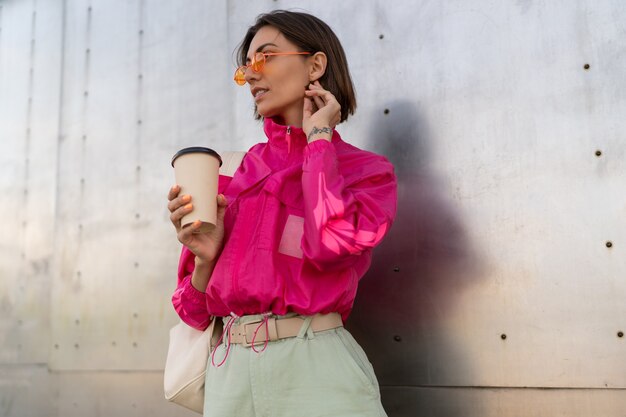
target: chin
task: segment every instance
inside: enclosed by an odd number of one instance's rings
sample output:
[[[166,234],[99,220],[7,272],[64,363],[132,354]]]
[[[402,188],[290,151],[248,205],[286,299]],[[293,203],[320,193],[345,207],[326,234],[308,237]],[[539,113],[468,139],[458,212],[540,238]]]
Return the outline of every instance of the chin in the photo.
[[[266,107],[264,106],[259,107],[257,103],[253,106],[255,107],[255,111],[260,115],[264,117],[268,117],[267,112],[268,114]]]
[[[275,117],[280,113],[275,109],[269,108],[266,106],[257,107],[256,109],[258,114],[265,118],[271,118]]]

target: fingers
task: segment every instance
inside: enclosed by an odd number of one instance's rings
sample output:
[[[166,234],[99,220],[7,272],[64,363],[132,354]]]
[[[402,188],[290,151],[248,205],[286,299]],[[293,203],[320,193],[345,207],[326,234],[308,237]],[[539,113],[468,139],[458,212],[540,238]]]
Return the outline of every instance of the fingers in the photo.
[[[178,232],[181,227],[181,220],[184,216],[193,211],[193,205],[190,203],[182,206],[172,211],[170,215],[170,219]]]
[[[305,97],[304,101],[303,110],[303,119],[305,120],[311,117],[311,116],[313,112],[313,102],[310,98],[306,97]]]
[[[176,210],[182,206],[189,203],[191,201],[191,197],[190,195],[186,195],[178,196],[178,191],[173,195],[178,197],[174,197],[169,201],[168,206],[169,211],[172,212]],[[173,194],[169,193],[168,198]]]
[[[218,207],[225,207],[228,205],[228,201],[227,200],[223,194],[219,194],[218,193],[217,198]]]
[[[340,107],[340,106],[334,95],[329,91],[324,89],[319,82],[320,81],[315,81],[315,83],[308,84],[310,89],[305,91],[305,94],[313,99],[317,105],[318,108],[321,108],[332,103],[333,107]]]
[[[216,216],[217,218],[218,224],[223,221],[225,214],[227,203],[226,198],[222,195],[218,195],[217,200],[218,200],[218,204]]]
[[[170,219],[176,230],[180,232],[181,226],[180,222],[183,216],[187,214],[193,210],[193,206],[190,202],[192,197],[188,195],[179,196],[180,190],[180,186],[175,185],[171,187],[168,193],[168,209],[170,212]]]
[[[320,89],[315,90],[311,89],[312,90],[306,90],[305,93],[308,96],[319,99],[324,105],[325,105],[331,102],[336,102],[336,100],[334,96],[331,92],[324,90],[318,90]]]
[[[168,200],[172,200],[177,196],[180,191],[180,186],[176,185],[175,185],[171,187],[168,193]]]
[[[322,98],[315,96],[313,96],[313,99],[318,109],[323,108],[325,104],[322,99]]]
[[[328,123],[334,128],[341,119],[341,106],[332,93],[321,88],[311,85],[313,87],[309,90],[306,90],[305,93],[307,97],[305,97],[305,108],[307,107],[306,102],[308,100],[314,101],[319,109],[324,109],[327,115],[332,116]],[[307,114],[306,116],[310,117],[312,116]]]
[[[191,224],[186,227],[181,229],[178,233],[178,239],[181,243],[185,245],[191,241],[192,235],[195,231],[201,227],[202,223],[200,220],[196,220]]]

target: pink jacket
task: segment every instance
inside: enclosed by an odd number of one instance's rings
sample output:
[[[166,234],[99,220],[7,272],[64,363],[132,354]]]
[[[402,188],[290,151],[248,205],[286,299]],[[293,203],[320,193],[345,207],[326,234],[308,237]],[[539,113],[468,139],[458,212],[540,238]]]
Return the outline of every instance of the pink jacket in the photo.
[[[372,249],[379,244],[392,225],[397,210],[397,182],[393,166],[385,157],[363,150],[343,141],[337,131],[333,131],[332,143],[321,138],[308,144],[303,129],[276,124],[272,119],[264,119],[264,130],[269,141],[254,145],[247,153],[233,177],[220,176],[218,192],[224,194],[228,202],[224,218],[225,236],[223,249],[204,293],[191,286],[191,277],[194,267],[194,255],[183,245],[178,270],[178,285],[172,297],[173,306],[182,320],[192,327],[202,330],[208,326],[211,315],[219,316],[257,314],[270,311],[281,316],[289,311],[304,315],[339,312],[345,322],[351,310],[360,278],[365,274],[371,263]]]

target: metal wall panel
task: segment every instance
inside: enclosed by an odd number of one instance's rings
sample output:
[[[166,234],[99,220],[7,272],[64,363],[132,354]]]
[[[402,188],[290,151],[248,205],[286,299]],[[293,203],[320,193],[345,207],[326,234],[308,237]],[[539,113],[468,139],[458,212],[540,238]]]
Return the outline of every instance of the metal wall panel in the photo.
[[[61,31],[60,18],[62,10],[57,4],[46,2],[36,7],[35,2],[0,2],[0,187],[2,194],[0,209],[1,226],[0,241],[0,363],[44,363],[48,356],[49,323],[52,250],[54,239],[56,184],[56,156],[58,125]]]
[[[74,1],[67,3],[67,12],[75,26],[68,27],[65,55],[75,66],[67,71],[62,128],[65,140],[60,156],[62,192],[77,198],[60,200],[60,228],[65,235],[57,249],[62,263],[54,292],[53,329],[55,344],[50,363],[53,369],[162,369],[166,347],[163,330],[177,320],[169,302],[175,282],[176,263],[180,248],[168,223],[165,196],[174,179],[169,161],[175,150],[187,144],[206,143],[207,138],[220,138],[218,143],[225,143],[227,123],[209,116],[225,105],[217,99],[224,76],[212,52],[223,48],[225,30],[204,23],[219,14],[211,3],[197,3],[181,9],[177,3],[121,2],[105,4]]]
[[[626,167],[624,63],[626,7],[619,0],[534,2],[458,1],[333,2],[291,1],[177,1],[0,0],[0,214],[4,220],[0,240],[0,415],[189,415],[163,401],[160,383],[169,327],[178,320],[170,304],[180,247],[168,219],[165,195],[174,178],[168,160],[178,148],[202,143],[220,150],[244,150],[264,139],[261,123],[253,120],[250,92],[230,81],[235,67],[233,51],[258,14],[278,7],[311,12],[329,23],[343,43],[357,92],[358,113],[338,129],[346,142],[386,155],[394,164],[400,181],[398,217],[386,240],[375,251],[371,269],[361,283],[349,327],[369,355],[381,383],[384,404],[390,416],[624,415],[626,380],[626,303],[626,261],[621,248],[626,236]]]
[[[390,7],[380,11],[380,20],[396,22],[379,42],[394,55],[375,47],[370,52],[373,59],[366,89],[386,84],[393,73],[398,86],[380,90],[378,108],[370,113],[372,119],[361,132],[369,142],[390,155],[401,173],[399,217],[389,237],[378,250],[379,259],[362,284],[353,320],[355,331],[369,348],[384,385],[584,387],[626,387],[625,339],[617,335],[625,330],[626,264],[617,243],[626,238],[625,205],[624,128],[625,97],[612,86],[623,83],[621,71],[624,61],[623,27],[617,23],[626,17],[626,8],[619,2],[582,3],[556,2],[544,4],[497,2],[443,2],[425,3],[412,16]]]
[[[557,389],[486,388],[442,387],[382,387],[381,391],[388,416],[401,417],[428,416],[433,417],[450,417],[454,416],[473,417],[526,416],[554,417],[583,416],[595,415],[600,416],[621,416],[626,408],[626,397],[621,390]]]
[[[97,372],[50,372],[47,367],[42,365],[27,367],[0,366],[0,415],[4,417],[81,416],[125,416],[190,417],[199,415],[182,407],[169,403],[163,399],[162,388],[162,372],[149,372],[137,371],[130,373],[103,371]]]

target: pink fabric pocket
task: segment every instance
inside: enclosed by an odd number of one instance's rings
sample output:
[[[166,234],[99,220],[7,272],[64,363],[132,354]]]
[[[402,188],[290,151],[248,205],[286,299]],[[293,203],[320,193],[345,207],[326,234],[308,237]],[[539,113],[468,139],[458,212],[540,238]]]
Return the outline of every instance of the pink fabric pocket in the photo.
[[[302,259],[303,255],[301,247],[301,241],[303,236],[304,226],[304,218],[290,213],[286,222],[278,249],[279,253]]]

